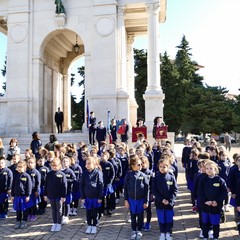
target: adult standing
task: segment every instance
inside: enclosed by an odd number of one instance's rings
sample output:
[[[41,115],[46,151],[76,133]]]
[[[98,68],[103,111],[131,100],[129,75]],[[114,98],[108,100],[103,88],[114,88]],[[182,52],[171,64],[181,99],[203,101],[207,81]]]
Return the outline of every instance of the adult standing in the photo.
[[[32,141],[30,145],[30,147],[32,151],[32,152],[35,156],[36,158],[40,155],[39,152],[39,147],[43,146],[42,145],[42,141],[41,140],[38,132],[34,132],[32,135]]]
[[[101,142],[106,141],[106,133],[107,135],[106,127],[104,127],[103,121],[99,121],[98,124],[99,126],[97,127],[96,134],[96,138],[98,142],[98,146],[100,149],[101,143]]]
[[[55,114],[55,122],[57,126],[58,132],[58,133],[62,133],[62,125],[64,120],[64,116],[62,111],[60,111],[60,107],[58,107],[58,110]]]
[[[127,123],[126,119],[123,119],[122,131],[123,133],[121,135],[121,141],[127,144],[128,143],[129,135],[128,136],[129,129],[129,125]]]
[[[110,133],[112,138],[112,142],[115,143],[117,142],[117,133],[116,120],[114,119],[111,120],[110,129]]]
[[[231,138],[229,134],[228,133],[227,131],[224,136],[224,144],[226,148],[227,151],[227,148],[230,152],[231,148]]]
[[[90,112],[89,126],[88,124],[89,132],[89,144],[93,145],[95,144],[95,140],[96,124],[96,119],[95,115],[93,111]]]
[[[156,132],[157,128],[164,126],[165,126],[165,124],[162,118],[163,117],[158,116],[156,117],[155,117],[154,121],[153,130],[152,135],[153,133],[153,138],[156,139]]]

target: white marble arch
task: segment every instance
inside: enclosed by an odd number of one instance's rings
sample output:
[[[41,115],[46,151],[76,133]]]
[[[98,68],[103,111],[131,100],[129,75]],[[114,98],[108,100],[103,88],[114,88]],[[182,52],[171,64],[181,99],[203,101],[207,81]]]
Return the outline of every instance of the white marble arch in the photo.
[[[0,100],[0,115],[4,116],[0,122],[0,134],[9,135],[13,134],[30,133],[34,131],[47,132],[55,132],[55,126],[53,118],[54,113],[58,106],[62,108],[65,114],[64,129],[68,130],[71,126],[70,117],[70,102],[68,69],[72,61],[81,56],[85,56],[85,96],[89,103],[90,110],[95,111],[98,120],[107,121],[107,111],[111,111],[111,117],[115,116],[117,119],[126,118],[130,125],[135,125],[136,120],[137,106],[134,93],[134,79],[132,49],[132,44],[136,35],[147,35],[148,41],[148,85],[144,97],[146,105],[146,112],[145,119],[148,126],[152,126],[152,121],[155,116],[163,114],[163,101],[164,95],[161,88],[160,79],[159,46],[159,23],[165,21],[166,13],[166,0],[91,0],[71,0],[62,0],[65,10],[65,14],[56,14],[54,0],[31,1],[27,0],[16,1],[8,0],[1,0],[0,5],[0,29],[7,34],[8,39],[7,48],[7,89],[6,96]],[[76,42],[76,37],[81,49],[77,55],[73,51],[73,46]]]

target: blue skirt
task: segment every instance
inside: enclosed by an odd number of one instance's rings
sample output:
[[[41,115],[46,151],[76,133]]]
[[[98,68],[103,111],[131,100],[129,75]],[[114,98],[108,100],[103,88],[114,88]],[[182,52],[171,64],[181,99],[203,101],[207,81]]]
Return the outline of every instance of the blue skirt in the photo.
[[[66,196],[66,199],[65,204],[70,204],[71,203],[73,198],[72,193],[68,193]]]
[[[128,200],[130,207],[130,212],[133,214],[139,214],[143,212],[144,212],[144,208],[143,207],[144,203],[144,199],[135,200],[131,198],[128,199]]]
[[[80,191],[75,191],[77,192],[72,192],[72,201],[76,201],[80,199],[81,198],[81,194]]]
[[[107,196],[113,193],[114,191],[113,186],[110,184],[105,187],[104,188],[104,196]]]
[[[4,193],[0,193],[0,204],[2,204],[6,202],[7,200],[8,202],[9,194],[5,193]]]
[[[44,186],[41,186],[40,189],[40,195],[43,195],[44,193]]]
[[[174,212],[173,209],[156,209],[158,220],[159,223],[163,224],[172,223],[173,221]]]
[[[30,200],[25,204],[27,204],[27,208],[30,208],[37,205],[37,204],[41,202],[41,200],[40,196],[36,197],[35,198],[35,194],[33,192],[30,196]]]
[[[26,196],[21,196],[17,197],[14,197],[13,208],[15,211],[24,211],[29,208],[26,201]]]
[[[236,199],[231,197],[230,200],[230,205],[233,205],[231,206],[236,207],[237,206],[236,201]]]
[[[99,208],[101,205],[101,203],[98,203],[98,199],[96,198],[91,199],[87,198],[85,200],[85,204],[84,204],[87,210],[89,210],[93,208]]]
[[[209,223],[212,225],[219,225],[220,223],[220,214],[214,214],[210,213],[202,212],[202,222],[206,224]]]

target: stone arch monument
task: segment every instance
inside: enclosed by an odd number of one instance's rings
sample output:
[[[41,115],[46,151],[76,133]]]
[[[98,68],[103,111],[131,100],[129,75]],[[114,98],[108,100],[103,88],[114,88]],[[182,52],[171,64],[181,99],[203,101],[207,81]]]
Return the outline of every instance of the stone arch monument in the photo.
[[[64,0],[60,1],[48,0],[35,1],[23,0],[19,1],[4,0],[0,2],[0,31],[6,34],[8,38],[7,49],[7,89],[6,96],[0,99],[0,134],[32,133],[33,131],[48,132],[55,132],[55,127],[53,117],[57,107],[61,107],[65,114],[64,129],[70,129],[70,96],[69,92],[70,80],[68,69],[72,61],[82,56],[85,56],[85,97],[88,101],[90,110],[95,111],[97,118],[107,122],[107,110],[118,119],[126,118],[131,125],[135,125],[137,114],[137,106],[134,91],[134,75],[133,42],[136,35],[147,35],[148,41],[148,85],[144,95],[146,107],[146,124],[151,126],[155,115],[163,115],[163,95],[160,83],[159,46],[159,23],[165,21],[166,7],[166,0],[94,0],[90,1]],[[56,9],[56,2],[62,3],[63,8]],[[73,52],[76,42],[79,48],[77,52]]]

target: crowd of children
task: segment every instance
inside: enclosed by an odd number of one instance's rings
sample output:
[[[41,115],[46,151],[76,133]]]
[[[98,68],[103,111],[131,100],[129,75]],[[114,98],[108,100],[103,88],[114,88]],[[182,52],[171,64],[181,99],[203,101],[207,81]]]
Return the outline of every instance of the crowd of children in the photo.
[[[44,214],[48,202],[51,206],[53,224],[50,231],[55,232],[61,231],[62,224],[68,224],[70,216],[76,216],[80,202],[82,208],[86,209],[87,234],[96,234],[98,224],[102,215],[112,216],[121,196],[125,199],[125,207],[129,209],[132,232],[130,239],[141,239],[143,231],[147,232],[151,230],[152,205],[154,201],[160,230],[159,240],[172,240],[174,205],[177,197],[178,189],[177,185],[178,169],[177,161],[171,147],[171,142],[167,141],[157,142],[152,146],[143,138],[134,148],[128,149],[126,143],[108,144],[104,141],[99,143],[99,148],[95,145],[89,146],[80,141],[77,147],[73,144],[55,144],[52,152],[41,146],[38,150],[38,156],[34,155],[30,149],[25,150],[25,159],[21,159],[20,153],[14,153],[11,160],[11,166],[7,167],[5,157],[0,157],[0,218],[7,218],[10,197],[13,202],[13,208],[16,212],[16,228],[27,228],[27,222],[35,222],[38,215]],[[224,212],[228,210],[229,203],[234,206],[236,223],[240,233],[240,155],[235,155],[235,161],[233,165],[227,156],[226,150],[222,147],[217,147],[216,142],[212,139],[204,151],[196,141],[187,141],[182,153],[182,162],[186,172],[187,186],[191,193],[192,212],[199,214],[200,237],[206,239],[211,238],[219,239],[220,222],[226,220]]]

